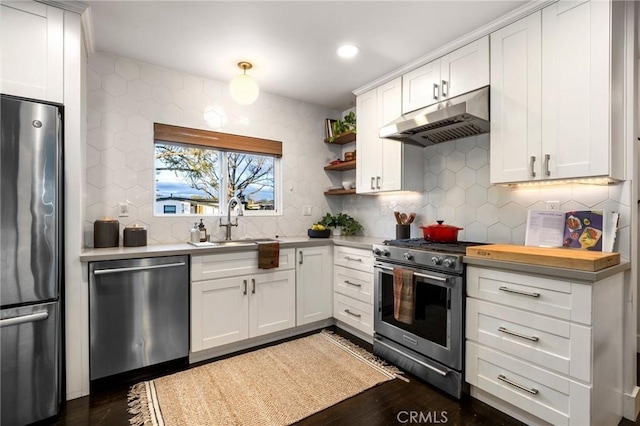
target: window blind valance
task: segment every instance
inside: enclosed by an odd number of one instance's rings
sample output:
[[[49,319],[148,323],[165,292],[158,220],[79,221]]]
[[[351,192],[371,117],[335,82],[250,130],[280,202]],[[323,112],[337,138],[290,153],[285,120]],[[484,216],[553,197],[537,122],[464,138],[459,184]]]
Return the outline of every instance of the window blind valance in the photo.
[[[154,141],[161,141],[173,143],[204,146],[231,151],[237,151],[255,154],[271,155],[277,157],[282,157],[282,141],[277,141],[211,131],[154,123]]]

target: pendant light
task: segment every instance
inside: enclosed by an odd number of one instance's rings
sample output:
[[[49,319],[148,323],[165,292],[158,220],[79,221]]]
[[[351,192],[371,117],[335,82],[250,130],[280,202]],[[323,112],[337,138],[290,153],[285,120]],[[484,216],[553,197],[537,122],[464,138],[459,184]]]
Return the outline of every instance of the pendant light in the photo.
[[[243,73],[238,75],[231,80],[229,86],[231,97],[238,103],[242,105],[250,105],[256,100],[259,94],[259,88],[257,82],[250,76],[246,75],[246,71],[252,68],[252,64],[248,62],[239,62],[238,67],[243,70]]]

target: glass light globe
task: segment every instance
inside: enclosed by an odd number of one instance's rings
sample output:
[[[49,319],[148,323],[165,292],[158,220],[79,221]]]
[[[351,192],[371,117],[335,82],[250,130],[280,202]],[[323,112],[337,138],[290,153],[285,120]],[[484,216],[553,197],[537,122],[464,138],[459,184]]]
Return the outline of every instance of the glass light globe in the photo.
[[[259,94],[259,87],[255,80],[246,74],[240,74],[232,79],[229,86],[231,97],[238,103],[242,105],[248,105],[253,103],[257,98]]]

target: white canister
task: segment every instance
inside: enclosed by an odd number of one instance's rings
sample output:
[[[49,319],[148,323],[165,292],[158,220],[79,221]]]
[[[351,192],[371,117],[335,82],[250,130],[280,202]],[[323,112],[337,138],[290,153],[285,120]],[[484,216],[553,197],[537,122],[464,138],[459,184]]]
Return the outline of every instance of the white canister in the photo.
[[[190,230],[190,242],[195,243],[201,242],[200,241],[200,232],[198,228],[198,224],[196,223],[194,223],[194,227]]]

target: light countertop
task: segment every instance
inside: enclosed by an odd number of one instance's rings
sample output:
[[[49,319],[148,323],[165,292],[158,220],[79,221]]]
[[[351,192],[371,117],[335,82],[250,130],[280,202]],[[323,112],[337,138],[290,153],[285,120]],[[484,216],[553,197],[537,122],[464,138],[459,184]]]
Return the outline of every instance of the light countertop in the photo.
[[[139,258],[181,255],[187,254],[191,255],[220,253],[238,251],[257,250],[257,244],[251,245],[207,247],[195,247],[185,242],[183,243],[150,245],[139,247],[88,248],[84,249],[79,258],[83,262]],[[310,238],[306,236],[298,237],[281,237],[277,238],[282,248],[292,248],[325,245],[338,245],[371,250],[373,244],[380,244],[386,238],[378,237],[361,237],[357,236],[322,238]]]
[[[631,263],[627,261],[621,261],[620,264],[594,272],[579,270],[522,263],[465,256],[463,261],[468,265],[479,266],[488,268],[499,269],[535,275],[544,275],[555,278],[582,281],[591,282],[595,282],[616,274],[627,270],[631,268]]]

